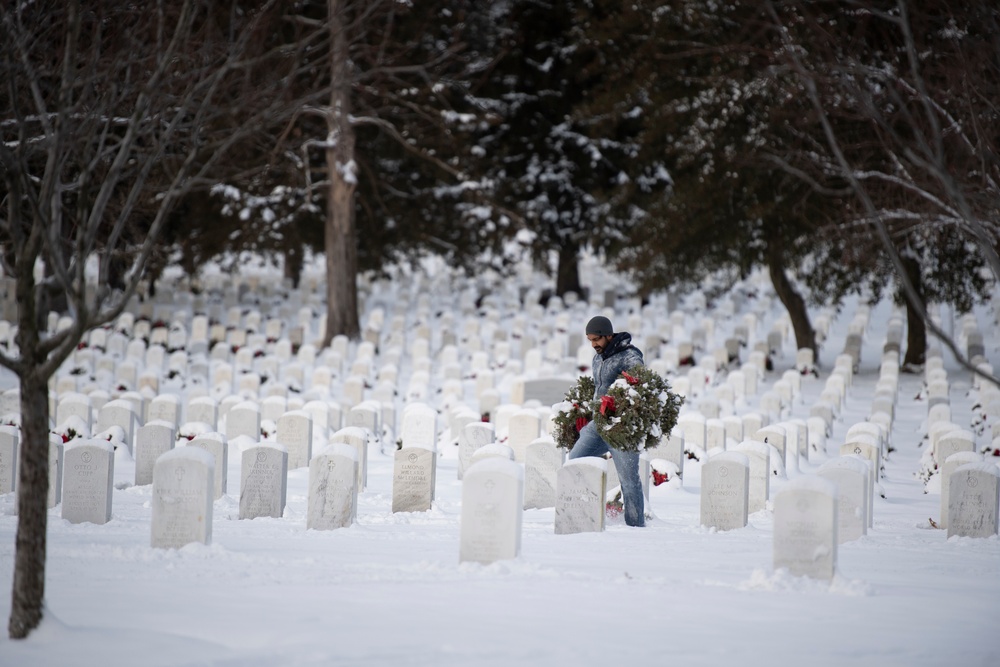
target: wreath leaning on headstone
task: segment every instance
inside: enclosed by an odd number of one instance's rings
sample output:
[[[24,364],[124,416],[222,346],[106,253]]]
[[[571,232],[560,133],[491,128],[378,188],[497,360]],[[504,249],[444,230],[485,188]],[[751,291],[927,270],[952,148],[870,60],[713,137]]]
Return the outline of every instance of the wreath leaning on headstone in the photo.
[[[563,402],[554,406],[556,412],[553,420],[555,424],[554,438],[557,446],[566,449],[571,449],[578,439],[580,430],[592,420],[592,406],[595,387],[592,377],[586,376],[581,376],[575,385],[569,389],[565,395]]]
[[[670,391],[669,383],[657,373],[642,365],[638,365],[625,372],[612,384],[607,393],[596,402],[593,417],[597,431],[608,444],[617,449],[634,452],[658,445],[662,434],[669,434],[676,424],[683,398]]]

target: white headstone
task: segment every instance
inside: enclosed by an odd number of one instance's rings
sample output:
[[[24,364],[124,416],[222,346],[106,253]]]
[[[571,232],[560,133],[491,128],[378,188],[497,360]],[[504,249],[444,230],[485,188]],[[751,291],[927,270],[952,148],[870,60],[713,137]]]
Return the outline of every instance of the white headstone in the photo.
[[[940,513],[938,524],[940,528],[947,528],[947,521],[949,509],[949,495],[951,474],[960,466],[973,463],[979,463],[983,461],[983,455],[972,451],[961,451],[949,456],[940,467],[941,482]]]
[[[48,448],[49,470],[49,485],[47,503],[47,507],[51,509],[62,502],[62,487],[64,472],[64,456],[65,446],[59,435],[51,434]]]
[[[747,526],[749,494],[749,481],[750,459],[742,452],[724,452],[713,456],[702,466],[701,507],[701,525],[720,530],[729,530]]]
[[[785,568],[793,575],[831,581],[836,571],[838,540],[837,536],[838,514],[837,488],[835,484],[818,476],[805,475],[792,479],[774,498],[773,565],[775,569]]]
[[[403,411],[400,433],[403,448],[414,446],[432,450],[437,450],[437,412],[430,406],[423,403],[409,403]]]
[[[15,489],[16,483],[19,437],[19,430],[14,426],[0,425],[0,494],[12,493]]]
[[[881,466],[881,449],[871,436],[855,435],[853,441],[841,445],[839,452],[842,456],[851,454],[856,455],[870,462],[869,495],[870,502],[868,507],[869,513],[868,522],[870,527],[873,522],[873,510],[876,484]]]
[[[462,502],[460,532],[460,562],[470,561],[487,564],[500,560],[516,558],[520,554],[523,511],[520,504],[524,490],[524,472],[521,466],[515,462],[494,458],[476,463],[467,470],[462,485]]]
[[[766,509],[766,505],[770,495],[770,479],[771,475],[770,456],[770,447],[765,443],[753,440],[744,440],[732,450],[742,453],[747,456],[749,463],[748,490],[748,513],[751,514]]]
[[[348,444],[332,444],[322,448],[309,463],[309,488],[307,518],[307,529],[328,530],[350,526],[356,520],[357,508],[359,465],[358,451]]]
[[[102,525],[111,519],[114,472],[114,447],[107,441],[93,439],[76,441],[64,450],[64,476],[62,492],[62,518],[72,523],[89,522]]]
[[[207,424],[212,431],[216,430],[218,426],[218,405],[214,398],[207,396],[198,396],[190,399],[187,404],[186,422],[199,422]]]
[[[662,459],[675,465],[677,469],[678,477],[683,477],[684,462],[686,458],[684,438],[680,430],[675,428],[673,432],[667,437],[661,438],[660,443],[655,447],[647,450],[650,460],[658,458]]]
[[[71,417],[76,417],[82,420],[89,430],[93,425],[92,416],[92,403],[90,397],[84,394],[76,392],[62,395],[57,406],[56,417],[56,425],[61,426]]]
[[[368,436],[367,429],[349,426],[338,430],[330,436],[330,444],[345,444],[353,448],[357,452],[358,466],[358,476],[357,485],[359,493],[365,489],[367,485]]]
[[[281,518],[285,509],[287,487],[288,453],[284,446],[265,443],[245,449],[242,453],[241,462],[241,480],[239,504],[239,519],[249,519],[264,517]]]
[[[751,439],[771,445],[777,450],[781,457],[780,462],[783,470],[786,465],[787,459],[787,444],[786,431],[782,426],[776,425],[771,425],[760,428],[754,433]]]
[[[685,445],[698,448],[704,450],[706,443],[706,420],[703,414],[697,413],[685,413],[678,417],[677,427],[683,435]]]
[[[147,421],[165,421],[170,423],[176,428],[180,423],[181,410],[180,409],[180,398],[172,394],[159,394],[150,401],[148,409]],[[151,477],[148,483],[151,483]]]
[[[400,512],[428,511],[431,507],[435,473],[436,453],[423,447],[403,447],[394,453],[394,470],[392,490],[392,512]]]
[[[135,462],[135,475],[134,482],[137,487],[152,484],[154,465],[159,456],[173,448],[176,442],[176,426],[171,422],[159,420],[151,420],[138,429],[136,439]]]
[[[252,401],[242,401],[232,406],[225,415],[226,423],[226,438],[231,441],[239,437],[246,437],[257,443],[261,438],[261,414],[257,403]]]
[[[604,530],[606,506],[607,463],[605,459],[598,457],[580,457],[566,462],[557,474],[557,488],[554,525],[556,534],[569,534],[583,532],[599,532]]]
[[[514,450],[516,461],[524,463],[527,446],[540,436],[541,424],[538,414],[533,410],[523,409],[512,414],[508,422],[508,437],[507,444]]]
[[[957,468],[950,476],[947,526],[948,536],[977,537],[990,537],[998,534],[998,506],[1000,506],[1000,469],[992,462],[966,464]]]
[[[550,437],[537,438],[525,448],[524,483],[524,509],[555,507],[558,471],[563,465],[565,453],[563,449],[558,448]]]
[[[869,494],[869,463],[861,458],[851,455],[829,460],[822,465],[817,472],[818,475],[836,484],[838,503],[838,542],[843,543],[855,540],[867,534],[868,520],[868,506],[871,501]]]
[[[125,443],[131,453],[133,449],[134,436],[137,425],[137,415],[131,402],[123,399],[115,399],[100,407],[96,432],[100,433],[116,425],[123,429]]]
[[[459,466],[464,470],[470,466],[473,454],[480,448],[495,441],[495,432],[493,424],[474,420],[463,427],[463,436],[459,441]]]
[[[192,447],[202,449],[208,452],[213,456],[214,464],[213,493],[213,500],[220,498],[227,492],[228,444],[226,437],[219,433],[213,432],[198,435],[187,443],[187,447]]]
[[[277,420],[275,441],[287,450],[288,458],[287,465],[290,470],[308,466],[311,457],[313,437],[313,426],[311,414],[303,410],[294,410],[285,413]]]
[[[212,535],[214,458],[210,453],[200,448],[183,447],[174,449],[162,455],[154,465],[153,481],[151,531],[151,546],[155,548],[178,548],[193,542],[210,544]]]

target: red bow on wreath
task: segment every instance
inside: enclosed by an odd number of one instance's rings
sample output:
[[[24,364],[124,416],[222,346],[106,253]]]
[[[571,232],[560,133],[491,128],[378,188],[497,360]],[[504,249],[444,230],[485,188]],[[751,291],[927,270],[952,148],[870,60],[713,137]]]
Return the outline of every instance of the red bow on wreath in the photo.
[[[606,395],[601,398],[600,413],[604,416],[608,416],[608,413],[614,413],[616,407],[615,400],[612,396]]]
[[[622,375],[626,380],[628,384],[633,386],[639,384],[639,379],[636,377],[631,375],[624,371],[623,370]]]
[[[586,425],[590,421],[585,417],[577,417],[576,421],[575,426],[577,432],[581,431]]]

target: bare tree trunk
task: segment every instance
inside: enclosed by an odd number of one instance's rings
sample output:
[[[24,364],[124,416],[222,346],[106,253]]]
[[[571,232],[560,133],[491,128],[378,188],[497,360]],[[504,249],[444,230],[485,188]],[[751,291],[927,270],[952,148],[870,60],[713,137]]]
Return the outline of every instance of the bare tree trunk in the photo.
[[[797,292],[786,274],[782,254],[773,244],[769,244],[767,258],[770,277],[776,293],[789,314],[795,334],[798,349],[806,348],[813,349],[814,359],[818,360],[818,351],[815,338],[815,331],[811,324],[805,302],[801,295]]]
[[[559,250],[556,280],[556,294],[561,297],[568,292],[574,292],[583,297],[579,276],[579,248],[577,244],[572,242],[568,242],[560,246]]]
[[[46,557],[47,505],[49,473],[48,444],[49,420],[48,388],[44,376],[35,370],[22,375],[20,383],[21,436],[17,493],[18,519],[12,592],[12,602],[8,630],[9,638],[23,639],[40,624],[43,615]],[[40,337],[35,312],[35,300],[27,297],[35,289],[30,270],[20,270],[17,284],[19,307],[18,345],[24,355],[37,349]],[[44,358],[30,359],[36,367],[44,362]]]
[[[919,309],[915,308],[907,298],[906,302],[907,324],[907,347],[902,367],[913,369],[922,367],[925,363],[927,344],[926,328],[923,317]],[[918,298],[923,299],[922,283],[919,263],[916,258],[901,253],[902,264]]]
[[[353,339],[360,336],[358,313],[356,276],[357,270],[354,225],[354,194],[357,176],[354,158],[355,140],[350,120],[351,98],[347,37],[344,33],[349,22],[341,0],[328,0],[328,21],[331,38],[331,100],[326,115],[328,131],[326,157],[329,185],[327,205],[328,213],[325,234],[327,297],[327,319],[323,345],[328,346],[335,335],[345,335]]]

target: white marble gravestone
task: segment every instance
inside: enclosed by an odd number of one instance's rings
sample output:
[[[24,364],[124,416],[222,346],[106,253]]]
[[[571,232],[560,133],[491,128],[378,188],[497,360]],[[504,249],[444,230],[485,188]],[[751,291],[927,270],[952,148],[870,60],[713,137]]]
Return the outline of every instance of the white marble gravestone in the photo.
[[[64,456],[65,446],[59,435],[51,434],[48,448],[49,468],[49,485],[47,503],[47,507],[51,509],[62,502],[62,487],[64,472]]]
[[[358,489],[359,493],[367,489],[368,434],[367,428],[349,426],[338,430],[330,436],[330,444],[345,444],[354,448],[357,453],[358,461]]]
[[[347,426],[364,428],[369,432],[370,436],[377,441],[381,441],[381,416],[382,408],[380,402],[372,400],[366,400],[356,405],[349,410],[347,417]]]
[[[19,431],[17,427],[5,425],[0,425],[0,495],[15,491],[17,467],[19,438]]]
[[[187,408],[186,421],[191,422],[199,422],[207,424],[211,430],[216,430],[218,426],[218,405],[214,398],[207,396],[202,396],[193,398],[188,401]]]
[[[287,449],[288,457],[288,469],[290,470],[308,466],[311,457],[313,438],[313,424],[311,414],[304,410],[292,410],[281,415],[277,420],[275,441]]]
[[[751,514],[766,509],[767,502],[770,496],[770,479],[771,475],[770,456],[770,446],[763,442],[752,440],[744,440],[732,450],[743,454],[748,457],[749,464],[748,487],[748,513]]]
[[[471,464],[472,457],[476,450],[495,441],[495,428],[493,424],[487,422],[475,421],[465,425],[463,428],[463,437],[459,442],[459,464],[463,470],[468,468]]]
[[[260,443],[259,445],[245,449],[242,453],[241,462],[241,479],[239,505],[239,519],[249,519],[264,517],[282,518],[285,506],[287,489],[288,450],[280,444]]]
[[[676,427],[673,432],[667,437],[663,437],[656,447],[647,449],[646,451],[650,460],[658,458],[674,464],[677,469],[678,478],[683,478],[684,463],[687,457],[685,453],[685,443],[683,435]]]
[[[525,452],[524,479],[524,496],[523,505],[525,509],[555,507],[558,470],[562,467],[565,457],[565,451],[555,445],[551,437],[545,436],[535,440],[526,447]]]
[[[100,408],[98,415],[98,422],[95,433],[100,433],[114,426],[120,426],[124,432],[124,442],[132,453],[135,431],[137,424],[137,415],[131,402],[124,399],[116,399],[108,402]]]
[[[556,534],[570,534],[582,532],[599,532],[604,530],[606,507],[607,461],[600,457],[580,457],[566,462],[557,474],[557,487],[554,526]]]
[[[414,446],[432,450],[437,450],[437,412],[427,404],[417,402],[408,404],[403,411],[400,432],[402,447],[409,447]]]
[[[74,392],[62,395],[58,402],[56,414],[56,425],[61,426],[71,417],[76,417],[82,420],[89,430],[93,425],[92,404],[90,397],[84,394]]]
[[[249,438],[254,442],[258,442],[261,438],[261,413],[258,404],[252,401],[242,401],[232,406],[225,415],[226,423],[226,431],[225,435],[227,440],[234,440],[239,437]]]
[[[528,445],[539,437],[541,430],[541,422],[536,411],[528,409],[521,409],[511,415],[507,425],[508,429],[508,436],[507,443],[514,451],[516,460],[521,463],[525,463],[525,455]]]
[[[776,494],[774,501],[773,565],[775,569],[785,568],[793,575],[831,581],[836,571],[838,544],[837,530],[838,522],[838,505],[836,485],[828,480],[812,475],[804,475],[791,480]]]
[[[307,519],[307,529],[322,530],[330,530],[350,526],[356,520],[357,508],[359,464],[358,451],[348,444],[331,444],[318,451],[309,463],[309,485]]]
[[[460,562],[470,561],[487,564],[500,560],[516,558],[520,554],[523,512],[521,504],[524,493],[524,470],[522,466],[512,461],[493,458],[475,463],[467,470],[462,483],[462,502],[460,532]]]
[[[953,454],[964,451],[969,452],[975,452],[975,436],[972,432],[960,429],[948,432],[942,435],[937,441],[934,451],[934,458],[939,466]]]
[[[867,534],[868,522],[868,506],[871,501],[869,494],[869,480],[870,466],[868,462],[854,455],[848,455],[827,461],[817,470],[818,475],[836,484],[838,503],[838,544],[855,540]]]
[[[212,455],[214,461],[213,500],[221,498],[227,491],[228,451],[228,440],[220,433],[213,432],[200,434],[188,442],[186,446],[203,449]]]
[[[172,394],[161,394],[154,397],[149,403],[147,418],[147,422],[156,420],[170,422],[175,428],[180,425],[181,410],[180,407],[180,398]]]
[[[771,425],[762,427],[755,432],[751,439],[771,445],[777,450],[780,456],[780,464],[783,470],[787,463],[787,442],[786,431],[784,427],[777,425]]]
[[[152,420],[137,429],[135,452],[135,471],[134,482],[137,487],[151,484],[153,480],[153,470],[155,462],[159,456],[173,448],[176,443],[176,425],[171,422],[160,420]]]
[[[700,499],[700,523],[704,526],[721,530],[729,530],[746,527],[748,517],[750,460],[746,454],[739,452],[724,452],[713,456],[702,466],[702,481]]]
[[[323,400],[311,400],[304,403],[303,408],[312,418],[312,430],[313,438],[325,443],[331,431],[334,431],[340,428],[339,419],[336,424],[333,419],[334,415],[334,411],[329,401]],[[336,414],[339,418],[339,409]]]
[[[679,416],[676,429],[681,432],[686,446],[696,447],[703,450],[705,449],[706,441],[706,418],[700,413],[696,413],[692,412],[683,414]]]
[[[470,460],[470,466],[481,460],[489,458],[500,458],[507,460],[514,461],[515,459],[513,450],[505,444],[495,442],[491,442],[484,445],[475,450]]]
[[[394,470],[392,490],[392,513],[403,512],[428,511],[431,507],[437,455],[433,450],[421,447],[403,447],[394,453]]]
[[[451,434],[457,442],[458,454],[456,470],[457,474],[457,479],[462,480],[464,476],[464,471],[468,467],[470,447],[466,427],[471,424],[482,423],[480,415],[474,410],[462,404],[453,408],[452,414],[449,420]]]
[[[716,418],[708,418],[706,421],[706,451],[710,452],[714,450],[726,450],[726,431],[724,422],[720,419]]]
[[[949,491],[951,475],[957,468],[963,465],[974,463],[979,463],[983,461],[983,456],[977,452],[971,451],[959,451],[949,456],[940,467],[941,482],[940,513],[938,524],[939,528],[947,528],[947,523],[949,503]]]
[[[881,464],[881,449],[871,436],[856,435],[853,441],[840,446],[839,450],[840,456],[855,455],[870,462],[869,489],[869,497],[870,501],[868,507],[869,512],[868,521],[869,527],[873,525],[873,511],[877,480]]]
[[[64,475],[62,493],[62,518],[72,523],[89,522],[102,525],[111,519],[112,497],[114,474],[114,447],[107,441],[96,439],[75,441],[64,450]]]
[[[951,474],[949,482],[947,532],[949,538],[953,536],[972,537],[990,537],[998,534],[998,505],[1000,505],[1000,469],[992,462],[968,463],[960,466]]]
[[[287,410],[287,397],[279,395],[269,395],[261,401],[260,405],[261,415],[261,420],[269,420],[276,423]]]
[[[201,448],[181,447],[169,451],[160,456],[154,465],[151,510],[151,546],[155,548],[179,548],[189,543],[211,544],[212,533],[214,471],[215,461],[213,455]]]

